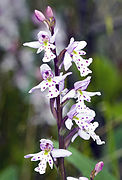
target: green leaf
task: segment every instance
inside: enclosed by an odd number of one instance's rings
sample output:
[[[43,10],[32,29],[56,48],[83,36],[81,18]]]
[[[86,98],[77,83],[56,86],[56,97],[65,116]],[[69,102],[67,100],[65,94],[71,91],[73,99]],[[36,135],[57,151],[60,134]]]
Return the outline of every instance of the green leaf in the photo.
[[[1,172],[0,175],[0,180],[18,180],[18,172],[17,168],[13,166],[10,166],[8,167]]]
[[[119,75],[116,68],[111,62],[110,60],[103,56],[95,56],[94,59],[94,61],[92,65],[93,69],[93,79],[95,82],[95,89],[98,88],[102,93],[102,95],[106,98],[104,99],[110,100],[114,100],[112,99],[116,98],[117,94],[119,91],[121,87],[121,81],[119,77]]]

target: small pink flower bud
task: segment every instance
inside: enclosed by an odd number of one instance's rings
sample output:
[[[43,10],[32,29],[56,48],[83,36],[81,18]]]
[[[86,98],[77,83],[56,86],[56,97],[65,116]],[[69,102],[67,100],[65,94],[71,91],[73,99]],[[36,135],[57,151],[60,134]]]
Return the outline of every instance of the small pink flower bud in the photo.
[[[46,21],[46,19],[43,13],[37,10],[35,10],[35,15],[38,20],[43,22],[45,19]]]
[[[49,5],[46,10],[46,14],[48,18],[50,18],[54,16],[53,13],[52,9]]]
[[[95,176],[102,170],[104,165],[103,161],[98,162],[95,166],[95,172],[96,170],[95,175]]]

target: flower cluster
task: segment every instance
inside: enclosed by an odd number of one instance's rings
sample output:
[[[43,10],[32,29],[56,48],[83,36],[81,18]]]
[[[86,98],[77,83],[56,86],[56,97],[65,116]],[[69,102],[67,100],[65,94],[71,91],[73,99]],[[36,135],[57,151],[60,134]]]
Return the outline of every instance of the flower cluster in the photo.
[[[68,118],[65,122],[67,129],[71,129],[73,124],[72,121],[74,120],[77,125],[78,125],[79,129],[77,133],[73,136],[72,141],[73,142],[77,136],[79,136],[87,141],[91,136],[94,141],[96,140],[96,143],[99,145],[104,144],[105,142],[100,140],[99,136],[95,134],[95,130],[98,126],[99,125],[98,122],[91,123],[93,122],[95,116],[95,112],[87,107],[86,106],[84,102],[85,101],[89,102],[91,101],[91,97],[95,95],[101,95],[101,93],[99,92],[89,92],[85,91],[90,82],[91,77],[89,75],[85,80],[77,82],[74,85],[74,89],[70,90],[63,98],[63,102],[64,101],[67,99],[73,98],[77,99],[77,103],[71,107],[70,111],[67,114]]]
[[[73,62],[74,62],[77,68],[80,72],[81,77],[84,77],[93,72],[88,68],[92,62],[92,58],[86,59],[81,57],[87,53],[82,49],[88,44],[84,41],[76,41],[72,37],[68,46],[57,56],[56,51],[56,44],[55,42],[57,31],[55,31],[55,20],[52,9],[48,5],[45,16],[41,11],[35,10],[35,15],[38,20],[46,24],[50,32],[40,31],[37,35],[37,41],[29,42],[22,44],[26,46],[37,49],[37,53],[44,51],[44,56],[42,60],[45,63],[40,66],[40,73],[43,80],[37,85],[28,92],[31,93],[38,89],[42,92],[46,93],[47,96],[50,100],[50,104],[51,110],[53,114],[57,121],[58,130],[59,138],[59,149],[55,149],[51,140],[43,139],[40,140],[40,146],[41,152],[34,154],[29,154],[24,157],[27,158],[31,157],[31,161],[40,161],[38,165],[35,169],[35,171],[41,173],[39,174],[44,174],[46,170],[47,162],[52,170],[53,166],[53,163],[58,163],[58,168],[60,161],[57,161],[57,158],[63,158],[71,155],[72,153],[66,149],[67,147],[65,143],[64,136],[61,132],[65,124],[66,128],[71,131],[74,122],[77,127],[77,131],[71,136],[70,140],[73,142],[77,136],[79,136],[84,139],[87,140],[91,138],[99,145],[106,143],[100,140],[100,136],[96,135],[95,130],[98,126],[98,122],[93,122],[95,116],[95,112],[91,109],[85,105],[85,101],[89,102],[91,101],[91,97],[96,95],[100,96],[102,94],[99,92],[90,92],[86,91],[91,79],[91,76],[89,76],[85,79],[74,83],[74,88],[70,89],[72,90],[65,89],[65,85],[64,81],[66,77],[72,74],[72,72],[68,72],[63,75],[63,72],[59,72],[62,70],[62,66],[64,66],[64,70],[66,71],[71,67]],[[71,108],[65,117],[62,120],[62,114],[63,104],[71,98],[76,99],[76,102]],[[96,165],[93,173],[94,177],[101,169],[100,168],[104,165]],[[53,73],[52,69],[46,63],[51,62],[49,61],[54,60],[55,72]],[[76,178],[68,177],[67,176],[67,180],[76,180]],[[84,177],[80,177],[79,180],[88,180],[88,178]],[[62,172],[63,179],[66,179],[64,172]],[[61,166],[64,167],[63,163]]]

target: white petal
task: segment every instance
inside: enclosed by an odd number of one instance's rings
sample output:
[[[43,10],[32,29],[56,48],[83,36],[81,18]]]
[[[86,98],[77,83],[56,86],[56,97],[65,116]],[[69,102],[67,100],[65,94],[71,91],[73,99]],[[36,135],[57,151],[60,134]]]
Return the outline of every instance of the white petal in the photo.
[[[70,40],[70,42],[68,46],[66,47],[68,48],[64,48],[68,50],[69,48],[70,50],[70,45],[71,47],[74,42],[74,38],[72,37]]]
[[[91,76],[88,76],[87,78],[81,81],[78,81],[74,83],[74,86],[75,90],[81,89],[81,91],[85,90],[85,88],[86,90],[90,82]]]
[[[42,93],[48,86],[46,83],[46,81],[42,81],[41,83],[34,87],[28,92],[31,93],[38,89],[41,89]]]
[[[54,158],[67,157],[71,155],[72,153],[70,151],[63,149],[55,149],[51,151],[52,155]]]
[[[42,35],[44,35],[48,37],[49,37],[49,34],[45,31],[41,31],[37,34],[38,38],[38,39],[42,39]]]
[[[77,45],[77,48],[76,46],[75,51],[82,49],[87,45],[86,41],[76,41],[73,43]]]
[[[86,140],[90,139],[90,135],[83,130],[81,128],[78,132],[78,135],[82,138]]]
[[[32,42],[24,43],[23,46],[27,46],[33,48],[40,48],[41,44],[37,41]]]
[[[50,48],[54,50],[56,47],[55,45],[51,44],[50,43]]]
[[[35,161],[42,160],[44,155],[44,152],[42,151],[40,152],[35,154],[31,159],[31,161]]]
[[[65,122],[65,127],[66,125],[67,129],[71,130],[71,129],[73,125],[72,120],[71,119],[67,119]]]
[[[49,155],[47,155],[47,160],[51,169],[53,169],[53,161],[51,156]]]
[[[86,52],[82,50],[80,50],[76,52],[80,55],[86,55]]]
[[[67,180],[79,180],[77,178],[69,177],[67,177]]]
[[[29,155],[25,155],[24,158],[29,158],[34,156],[36,154],[27,154]]]
[[[41,162],[37,165],[39,166],[34,169],[35,171],[41,173],[39,174],[44,174],[46,170],[47,162],[45,158],[44,160],[40,161]]]
[[[38,50],[37,49],[37,54],[39,54],[43,49],[44,51],[44,48],[41,44]]]
[[[72,72],[69,72],[63,75],[57,76],[56,75],[53,79],[57,84],[59,84],[59,82],[63,81],[67,76],[72,74]]]
[[[51,72],[51,68],[46,64],[42,64],[40,67],[40,70],[41,76],[44,71],[49,71],[50,70]]]
[[[48,62],[55,58],[56,56],[51,52],[53,51],[49,50],[47,51],[46,49],[44,56],[45,57],[41,60],[44,62]]]
[[[50,88],[49,86],[49,90],[47,95],[49,98],[53,98],[58,96],[60,92],[59,92],[55,86],[51,86]]]
[[[96,143],[99,145],[105,144],[105,142],[103,140],[102,142],[100,138],[97,134],[96,137]]]
[[[76,91],[73,89],[70,91],[63,97],[62,102],[66,100],[67,99],[74,98],[76,94]]]
[[[78,133],[77,133],[72,137],[71,142],[74,142],[75,138],[76,139],[78,135]]]
[[[69,53],[66,52],[64,56],[64,62],[63,60],[64,66],[65,71],[66,71],[71,67],[72,63],[72,59]]]
[[[84,95],[93,96],[97,95],[100,96],[102,94],[99,92],[94,92],[82,91]]]
[[[84,177],[79,177],[79,180],[90,180],[88,178]]]

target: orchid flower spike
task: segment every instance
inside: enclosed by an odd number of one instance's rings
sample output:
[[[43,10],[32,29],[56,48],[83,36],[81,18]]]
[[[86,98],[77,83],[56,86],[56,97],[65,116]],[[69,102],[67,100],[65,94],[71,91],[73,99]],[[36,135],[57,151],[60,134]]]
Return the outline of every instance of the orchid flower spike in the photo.
[[[56,34],[57,34],[57,31],[55,32],[53,36],[50,36],[47,32],[43,31],[40,31],[37,36],[38,40],[38,41],[29,42],[22,44],[25,46],[27,46],[33,48],[38,49],[37,52],[37,54],[41,52],[43,49],[44,51],[44,58],[41,60],[44,62],[48,62],[55,58],[56,57],[53,53],[52,50],[53,50],[57,47],[52,43],[54,43]]]
[[[86,53],[86,52],[82,50],[87,44],[85,41],[74,41],[74,38],[72,38],[71,37],[70,42],[67,48],[66,49],[66,50],[64,58],[64,67],[66,71],[71,67],[72,63],[72,60],[76,65],[77,67],[80,72],[81,76],[85,76],[89,74],[90,73],[92,73],[92,71],[88,69],[88,67],[92,62],[92,58],[90,58],[86,60],[81,57],[81,55],[85,55]]]
[[[75,178],[73,177],[67,177],[67,180],[88,180],[88,178],[84,177]]]
[[[91,97],[96,95],[100,96],[102,94],[99,92],[89,92],[85,91],[87,88],[90,82],[91,76],[88,76],[85,80],[79,81],[74,84],[74,89],[70,90],[63,98],[62,101],[65,101],[67,99],[74,98],[78,98],[78,102],[84,103],[83,102],[85,99],[88,103],[89,102],[91,101]]]
[[[39,166],[34,169],[35,171],[41,173],[39,174],[44,174],[46,170],[47,165],[47,161],[51,169],[53,168],[53,161],[57,159],[58,158],[63,157],[67,157],[71,155],[72,153],[70,151],[63,149],[55,149],[53,145],[53,142],[51,140],[45,139],[41,139],[40,142],[40,146],[41,152],[34,154],[29,154],[24,156],[24,158],[28,158],[32,157],[31,160],[32,161],[39,161],[41,162],[37,165]]]
[[[75,140],[77,136],[79,136],[85,140],[89,140],[90,138],[91,137],[95,142],[96,140],[97,145],[101,145],[106,143],[103,141],[101,141],[100,137],[94,132],[95,130],[98,126],[99,125],[98,122],[90,123],[84,122],[83,121],[81,125],[77,125],[79,126],[79,129],[77,133],[73,136],[71,141],[74,142],[74,140]]]
[[[58,85],[69,75],[73,73],[69,72],[64,75],[61,74],[60,76],[54,76],[54,75],[51,69],[47,64],[44,64],[40,66],[40,72],[42,76],[43,80],[41,83],[34,87],[28,92],[31,93],[37,89],[40,89],[42,92],[48,88],[48,92],[47,96],[50,98],[53,98],[58,96],[60,92],[56,87],[56,85]]]

